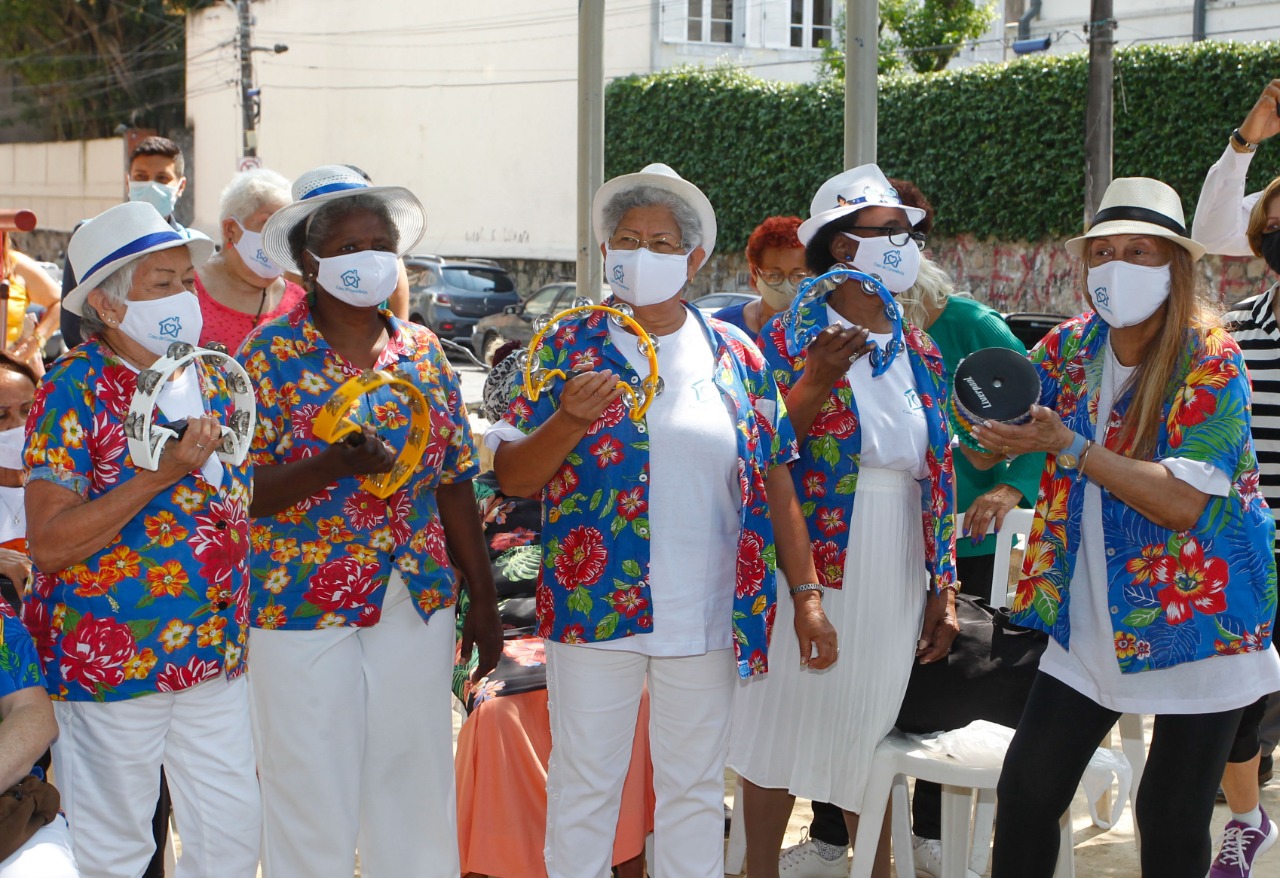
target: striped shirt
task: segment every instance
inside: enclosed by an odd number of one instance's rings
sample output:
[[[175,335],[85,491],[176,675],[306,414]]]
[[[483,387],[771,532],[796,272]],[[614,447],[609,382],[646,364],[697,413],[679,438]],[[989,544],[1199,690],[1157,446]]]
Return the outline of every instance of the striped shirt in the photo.
[[[1273,302],[1280,289],[1279,283],[1262,294],[1240,301],[1223,319],[1243,352],[1252,387],[1252,431],[1260,472],[1260,489],[1274,516],[1280,520],[1280,329],[1275,316]]]

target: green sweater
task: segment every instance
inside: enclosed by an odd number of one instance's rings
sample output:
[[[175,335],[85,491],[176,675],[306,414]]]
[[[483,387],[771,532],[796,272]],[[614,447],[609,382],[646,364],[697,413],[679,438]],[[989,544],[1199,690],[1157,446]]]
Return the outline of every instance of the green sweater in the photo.
[[[956,367],[963,357],[979,349],[990,347],[1007,347],[1026,354],[1025,348],[1012,332],[998,312],[966,296],[953,296],[928,331],[941,351],[947,373],[947,382],[950,387]],[[1045,454],[1022,455],[1009,462],[1000,464],[987,471],[976,470],[958,451],[954,457],[957,498],[957,513],[965,512],[977,497],[1000,484],[1012,486],[1022,494],[1024,501],[1019,505],[1034,506],[1045,461]],[[995,538],[993,534],[977,544],[957,534],[957,556],[964,557],[992,554],[995,549]]]

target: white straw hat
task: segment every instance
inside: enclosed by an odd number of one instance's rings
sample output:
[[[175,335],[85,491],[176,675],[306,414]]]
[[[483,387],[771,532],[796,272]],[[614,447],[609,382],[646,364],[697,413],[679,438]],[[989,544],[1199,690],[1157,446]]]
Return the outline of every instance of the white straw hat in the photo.
[[[641,186],[651,186],[673,193],[689,204],[698,215],[702,228],[702,240],[700,244],[704,251],[704,256],[699,268],[705,264],[714,250],[717,236],[717,225],[714,210],[709,200],[697,186],[681,177],[668,165],[661,163],[650,163],[639,172],[618,176],[604,183],[597,191],[593,199],[592,210],[593,231],[598,242],[606,243],[614,230],[604,228],[605,223],[604,212],[612,197],[622,191]]]
[[[361,195],[375,197],[384,203],[398,232],[398,257],[409,253],[421,239],[426,229],[426,211],[416,196],[407,188],[392,186],[371,186],[360,173],[345,165],[327,165],[304,172],[292,185],[293,202],[278,210],[269,218],[262,231],[264,252],[278,265],[287,271],[301,273],[290,247],[289,236],[298,225],[306,221],[323,205],[335,200]]]
[[[62,308],[80,317],[89,292],[96,288],[117,269],[129,260],[155,252],[180,246],[188,247],[193,264],[198,267],[206,261],[214,250],[213,242],[201,233],[189,230],[184,234],[173,229],[151,204],[143,202],[126,202],[112,207],[84,223],[74,232],[67,246],[68,260],[78,279],[77,285],[62,298]]]
[[[1073,256],[1081,257],[1088,239],[1122,234],[1155,236],[1175,241],[1190,253],[1193,262],[1198,260],[1207,252],[1205,247],[1188,236],[1181,200],[1177,192],[1167,184],[1154,179],[1142,177],[1129,177],[1114,179],[1107,189],[1091,226],[1083,235],[1068,240],[1064,246]]]
[[[920,208],[903,205],[897,192],[876,164],[866,164],[845,171],[827,180],[820,188],[811,202],[810,218],[802,223],[796,233],[800,242],[806,245],[822,227],[837,219],[869,206],[884,206],[902,209],[913,227],[926,217],[926,212]]]

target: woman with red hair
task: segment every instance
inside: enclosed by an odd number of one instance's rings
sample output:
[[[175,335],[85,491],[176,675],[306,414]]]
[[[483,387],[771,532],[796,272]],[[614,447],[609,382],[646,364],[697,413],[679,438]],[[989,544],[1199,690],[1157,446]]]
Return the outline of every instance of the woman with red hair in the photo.
[[[750,274],[750,286],[762,296],[756,301],[724,307],[712,316],[744,330],[754,340],[774,315],[787,308],[796,294],[799,283],[810,275],[804,260],[804,249],[797,236],[800,219],[794,216],[770,216],[754,229],[748,240],[746,253]]]

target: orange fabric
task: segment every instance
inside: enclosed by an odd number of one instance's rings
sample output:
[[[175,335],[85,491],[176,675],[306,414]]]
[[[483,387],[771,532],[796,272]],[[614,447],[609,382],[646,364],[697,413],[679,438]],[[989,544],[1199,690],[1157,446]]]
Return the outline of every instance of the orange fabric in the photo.
[[[546,816],[546,769],[551,746],[547,691],[543,689],[523,694],[495,698],[481,704],[463,724],[458,738],[455,762],[459,843],[462,872],[501,878],[547,878],[543,856]],[[625,782],[612,859],[615,865],[640,855],[653,824],[654,798],[648,736],[649,705],[646,691],[640,704],[630,766]]]

